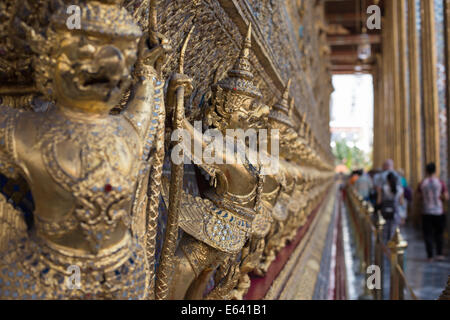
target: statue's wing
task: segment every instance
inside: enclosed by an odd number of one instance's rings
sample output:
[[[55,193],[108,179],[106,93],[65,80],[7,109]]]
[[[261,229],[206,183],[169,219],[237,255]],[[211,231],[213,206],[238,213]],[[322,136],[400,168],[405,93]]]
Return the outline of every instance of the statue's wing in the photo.
[[[27,227],[25,221],[21,212],[13,207],[6,199],[6,197],[2,194],[0,194],[0,253],[5,251],[8,247],[9,243],[18,240],[27,236]]]
[[[180,209],[179,224],[182,229],[186,232],[194,236],[194,234],[199,235],[202,231],[203,219],[203,215],[208,213],[210,209],[207,202],[203,202],[201,198],[192,196],[193,195],[188,194],[183,190],[181,194],[182,200],[181,198]],[[165,203],[168,208],[169,205],[169,189],[170,183],[166,177],[163,177],[162,190],[162,195]]]
[[[252,229],[252,224],[236,212],[220,208],[210,200],[189,194],[182,189],[179,220],[179,225],[182,230],[197,239],[219,250],[230,253],[235,253],[241,250]],[[163,181],[162,196],[167,207],[169,203],[169,183],[166,178]]]

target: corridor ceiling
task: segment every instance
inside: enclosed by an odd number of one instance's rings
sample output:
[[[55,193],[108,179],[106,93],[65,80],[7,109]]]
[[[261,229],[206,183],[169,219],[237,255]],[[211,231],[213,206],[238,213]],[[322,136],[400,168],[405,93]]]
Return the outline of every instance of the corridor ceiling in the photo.
[[[332,73],[337,74],[371,73],[375,63],[375,55],[381,51],[381,30],[367,30],[367,36],[364,35],[363,27],[365,26],[370,14],[367,14],[367,8],[371,5],[377,4],[383,14],[383,1],[375,0],[325,0],[325,12],[328,25],[328,40],[331,50]],[[370,44],[372,53],[368,59],[362,60],[358,54],[358,47],[365,44]]]

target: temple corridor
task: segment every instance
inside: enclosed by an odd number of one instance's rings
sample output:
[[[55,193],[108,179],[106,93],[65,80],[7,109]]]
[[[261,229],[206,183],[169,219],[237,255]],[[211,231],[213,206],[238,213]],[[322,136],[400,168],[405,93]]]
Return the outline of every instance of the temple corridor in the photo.
[[[256,300],[260,311],[266,300],[450,300],[450,0],[0,0],[0,300],[144,300],[209,301]],[[180,319],[180,308],[166,308],[168,318]]]
[[[411,294],[408,288],[405,288],[405,300],[434,300],[441,295],[443,289],[442,284],[447,282],[450,266],[450,258],[432,263],[427,262],[424,242],[422,232],[410,224],[406,224],[401,230],[404,239],[409,243],[405,255],[404,271],[408,284],[414,293],[415,297]],[[374,299],[374,296],[368,296],[364,290],[366,278],[360,270],[360,259],[358,256],[357,245],[354,237],[355,233],[351,226],[349,212],[346,204],[342,200],[343,194],[339,191],[337,195],[342,214],[342,233],[343,245],[345,252],[345,259],[347,294],[347,298],[351,300],[366,299]],[[390,299],[390,269],[389,256],[385,256],[383,267],[383,275],[384,279],[383,292],[383,297],[386,301]]]
[[[330,46],[334,93],[331,101],[331,144],[335,158],[336,172],[341,176],[345,201],[341,203],[343,242],[346,267],[347,298],[421,299],[434,300],[440,296],[450,273],[450,229],[448,187],[450,183],[449,169],[450,63],[450,1],[440,0],[358,1],[339,1],[327,0],[325,6],[325,14],[329,28],[327,39]],[[366,271],[369,266],[382,264],[383,290],[379,292],[368,290],[364,284],[367,279]],[[392,203],[393,217],[386,212],[389,191],[399,195]],[[439,225],[430,228],[429,219],[439,220]],[[430,198],[436,205],[436,212],[429,209]],[[441,186],[429,189],[430,180]],[[381,18],[379,25],[374,24],[378,13]],[[444,250],[436,249],[442,241]],[[430,244],[427,253],[425,239]],[[433,213],[439,216],[430,218]]]

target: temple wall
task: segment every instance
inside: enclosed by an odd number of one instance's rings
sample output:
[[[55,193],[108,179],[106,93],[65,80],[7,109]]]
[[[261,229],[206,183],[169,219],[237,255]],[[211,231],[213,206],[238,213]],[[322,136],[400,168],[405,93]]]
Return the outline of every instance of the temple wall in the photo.
[[[186,231],[172,231],[179,238],[171,240],[177,250],[169,259],[161,253],[171,223],[167,182],[173,173],[171,165],[168,133],[172,119],[159,119],[163,129],[166,123],[166,138],[161,132],[157,146],[166,145],[164,166],[152,169],[150,177],[161,169],[163,176],[161,190],[148,190],[149,203],[156,204],[158,215],[153,230],[143,230],[156,238],[154,246],[145,253],[154,260],[156,271],[163,263],[187,269],[186,275],[181,272],[175,275],[194,282],[183,297],[191,298],[252,299],[311,299],[327,290],[324,280],[329,272],[329,265],[320,261],[331,254],[329,233],[335,220],[334,200],[336,191],[333,182],[333,159],[330,148],[329,113],[329,101],[332,90],[323,1],[295,0],[157,0],[157,29],[169,42],[173,50],[165,57],[160,76],[165,82],[164,93],[169,94],[170,77],[178,70],[183,42],[192,26],[196,26],[185,52],[184,74],[192,78],[193,93],[184,100],[185,116],[189,123],[202,119],[206,101],[210,101],[213,86],[226,77],[242,52],[248,30],[251,29],[251,49],[248,58],[254,78],[253,83],[261,91],[263,103],[273,110],[277,103],[293,101],[294,108],[287,114],[292,126],[281,139],[289,157],[282,156],[286,170],[285,176],[274,178],[277,189],[267,196],[271,206],[267,211],[270,231],[262,236],[255,236],[256,230],[248,231],[245,245],[241,252],[230,254],[205,242]],[[25,0],[19,8],[13,0],[0,3],[0,105],[38,112],[49,112],[52,102],[44,91],[33,62],[37,56],[23,30],[11,28],[12,20],[19,18],[33,28],[37,34],[44,34],[53,9],[46,0],[33,1]],[[198,166],[186,165],[177,195],[181,201],[182,215],[204,199],[206,187],[199,182],[202,175],[207,175]],[[9,179],[1,175],[1,193],[27,217],[33,217],[34,209],[33,196],[24,178]],[[146,33],[148,25],[148,0],[123,0],[122,4]],[[167,299],[171,279],[167,283],[157,284],[156,295]],[[255,203],[265,196],[258,176],[255,188]],[[121,105],[113,110],[114,115],[124,115],[123,107],[131,97],[124,93]],[[277,220],[274,212],[278,197],[284,206],[278,214],[288,216]],[[230,279],[224,268],[237,268],[238,279]],[[246,262],[245,249],[256,255],[255,261]],[[231,201],[226,208],[231,214],[240,207]],[[219,277],[223,272],[227,280],[224,289]],[[151,160],[149,165],[157,166],[159,160]],[[174,280],[175,290],[181,290]],[[189,196],[197,197],[194,204]],[[209,200],[201,203],[211,206]],[[291,86],[285,89],[290,78]],[[205,267],[199,271],[195,268],[199,266]]]

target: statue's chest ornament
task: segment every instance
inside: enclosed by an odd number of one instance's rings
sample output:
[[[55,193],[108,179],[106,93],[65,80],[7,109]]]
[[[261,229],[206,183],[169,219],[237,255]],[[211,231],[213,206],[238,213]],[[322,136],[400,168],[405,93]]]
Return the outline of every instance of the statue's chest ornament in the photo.
[[[98,252],[102,243],[109,239],[116,226],[120,221],[128,228],[131,220],[130,214],[134,191],[139,172],[147,169],[145,164],[138,161],[135,166],[131,166],[129,161],[124,162],[123,158],[137,159],[125,144],[126,134],[118,121],[113,120],[113,124],[97,125],[67,121],[63,125],[53,122],[50,127],[43,131],[41,142],[42,157],[47,171],[57,184],[72,195],[75,199],[74,211],[69,219],[75,219],[89,243],[94,253]],[[61,156],[62,152],[58,152],[60,146],[76,151],[73,162],[77,162],[78,174],[74,177],[70,172],[70,160],[68,168],[67,161],[60,158],[71,158],[67,156]],[[141,150],[137,148],[133,150]]]

